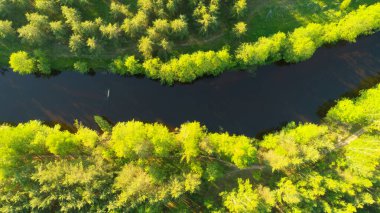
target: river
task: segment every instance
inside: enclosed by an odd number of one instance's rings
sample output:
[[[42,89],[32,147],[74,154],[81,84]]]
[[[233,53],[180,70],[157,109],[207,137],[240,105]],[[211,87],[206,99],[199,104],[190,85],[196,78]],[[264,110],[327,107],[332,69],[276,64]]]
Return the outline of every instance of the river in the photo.
[[[380,33],[366,37],[362,37],[354,44],[343,42],[333,46],[320,48],[310,60],[296,64],[281,65],[277,64],[262,67],[253,72],[227,72],[218,77],[201,79],[191,84],[168,86],[162,86],[159,82],[143,78],[129,77],[123,77],[106,73],[98,73],[93,76],[70,72],[64,72],[56,76],[48,77],[22,76],[9,71],[2,71],[0,77],[0,122],[18,123],[34,119],[45,121],[49,123],[59,123],[70,126],[77,119],[87,126],[94,127],[93,115],[101,115],[113,122],[125,121],[133,119],[148,122],[161,122],[172,127],[176,127],[185,122],[196,120],[207,126],[210,131],[224,130],[233,133],[254,136],[258,134],[281,126],[290,121],[313,122],[320,122],[320,113],[336,99],[363,86],[372,86],[380,81]]]

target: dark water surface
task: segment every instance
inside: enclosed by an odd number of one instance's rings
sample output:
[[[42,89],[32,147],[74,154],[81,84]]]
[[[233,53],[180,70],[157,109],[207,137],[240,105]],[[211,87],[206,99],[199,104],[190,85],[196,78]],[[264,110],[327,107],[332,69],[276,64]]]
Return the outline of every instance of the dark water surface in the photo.
[[[242,133],[252,136],[260,132],[271,129],[290,121],[305,121],[318,122],[320,118],[317,113],[326,102],[337,99],[346,93],[357,89],[359,85],[374,85],[380,74],[380,33],[370,36],[361,38],[354,44],[341,43],[332,47],[319,49],[311,60],[293,65],[272,65],[259,68],[254,76],[247,72],[228,72],[218,77],[199,80],[190,85],[161,86],[159,82],[131,77],[126,78],[110,74],[101,73],[91,76],[68,72],[49,78],[40,78],[33,76],[22,76],[9,72],[3,72],[0,76],[0,122],[9,122],[14,123],[23,122],[33,119],[37,119],[49,122],[57,122],[69,125],[73,123],[74,119],[78,119],[86,125],[94,127],[93,114],[103,115],[113,122],[135,119],[150,122],[160,121],[170,126],[177,126],[184,122],[196,120],[206,125],[212,131],[223,129],[233,133]],[[110,96],[107,100],[107,92],[110,88]]]

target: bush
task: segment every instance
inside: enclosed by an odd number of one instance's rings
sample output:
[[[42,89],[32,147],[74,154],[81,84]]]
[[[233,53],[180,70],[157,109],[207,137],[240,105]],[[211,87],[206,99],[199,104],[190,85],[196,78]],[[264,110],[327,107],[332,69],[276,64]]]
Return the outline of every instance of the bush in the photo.
[[[88,63],[83,61],[79,61],[75,62],[73,66],[75,70],[80,72],[81,73],[87,73],[89,70]]]
[[[30,74],[34,72],[35,70],[35,61],[33,58],[29,57],[28,53],[24,51],[18,51],[20,52],[13,53],[11,54],[9,62],[10,66],[13,70],[15,72],[17,72],[21,74]]]

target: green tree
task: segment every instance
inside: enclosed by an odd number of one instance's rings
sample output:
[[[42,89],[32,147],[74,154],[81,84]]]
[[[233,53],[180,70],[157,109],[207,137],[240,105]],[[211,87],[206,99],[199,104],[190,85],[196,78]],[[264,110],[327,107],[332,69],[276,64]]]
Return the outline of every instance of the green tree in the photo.
[[[46,53],[41,50],[35,50],[34,52],[34,56],[36,64],[37,70],[41,73],[47,75],[51,73],[51,65],[50,60]]]
[[[12,25],[12,21],[4,20],[0,20],[0,40],[4,40],[6,39],[13,38],[15,36],[16,32],[13,28]]]
[[[73,68],[81,73],[87,73],[89,71],[89,67],[87,62],[83,61],[78,61],[74,63]]]
[[[246,13],[247,9],[247,1],[245,0],[235,0],[234,4],[232,9],[234,14],[237,16],[242,16]]]
[[[291,123],[278,133],[266,135],[260,145],[263,151],[262,156],[269,164],[273,170],[277,170],[292,171],[302,165],[306,166],[308,162],[316,162],[322,157],[324,152],[334,149],[334,139],[326,137],[328,130],[328,126],[319,126],[312,124],[307,124],[296,126],[295,123]]]
[[[344,10],[350,5],[351,1],[352,0],[343,0],[341,4],[340,5],[340,10]]]
[[[239,22],[235,24],[233,30],[233,31],[237,37],[240,37],[246,34],[247,30],[247,25],[243,22]]]
[[[261,186],[257,189],[253,189],[253,188],[249,180],[242,181],[244,180],[238,178],[238,189],[234,189],[233,191],[229,192],[224,192],[220,194],[223,198],[223,203],[226,208],[231,212],[271,212],[271,208],[274,204],[274,194],[267,188]],[[261,193],[266,193],[268,197],[262,198]]]
[[[136,56],[130,56],[125,59],[125,63],[124,64],[126,68],[128,73],[132,75],[141,74],[143,70],[142,71],[142,66],[139,62],[135,57]]]
[[[147,37],[143,37],[139,40],[138,44],[138,48],[140,52],[144,57],[146,59],[152,58],[153,50],[153,42]]]
[[[75,53],[79,53],[85,44],[83,40],[82,36],[81,36],[77,34],[73,34],[70,38],[69,43],[69,47],[71,51],[71,52]]]
[[[170,23],[171,31],[173,36],[174,35],[176,37],[183,38],[187,36],[188,36],[188,25],[186,21],[184,16],[180,16],[180,18],[172,20]]]
[[[236,57],[241,64],[250,66],[257,65],[261,65],[273,61],[281,60],[282,56],[281,51],[285,44],[286,35],[283,33],[278,33],[269,38],[263,37],[259,38],[257,42],[253,43],[244,43],[240,45],[236,52]]]
[[[119,36],[120,32],[120,28],[118,24],[116,23],[112,24],[110,23],[107,25],[101,25],[99,29],[103,36],[111,40],[112,39],[117,39]]]
[[[145,158],[151,156],[153,150],[153,146],[151,142],[147,138],[144,123],[137,121],[132,121],[124,123],[119,123],[113,127],[112,132],[112,136],[111,141],[112,147],[118,157],[121,157],[130,159],[134,159],[138,157]]]
[[[60,40],[62,40],[66,38],[67,34],[66,28],[62,21],[53,21],[49,23],[50,27],[50,29],[55,37],[56,38]]]
[[[47,16],[36,13],[28,13],[27,12],[26,17],[29,22],[28,24],[23,26],[16,31],[19,33],[19,37],[26,43],[34,45],[35,44],[40,44],[44,42],[48,35],[49,29],[49,23],[48,18]]]
[[[188,162],[194,158],[200,155],[200,150],[201,152],[199,145],[204,139],[206,135],[206,129],[203,125],[202,127],[198,122],[192,122],[190,123],[182,124],[178,134],[177,136],[177,140],[179,140],[182,145],[183,152],[182,157],[182,159],[184,159]]]
[[[56,1],[52,0],[35,0],[34,5],[36,9],[42,12],[44,12],[50,14],[55,14],[58,6]]]
[[[10,57],[9,63],[14,72],[17,72],[21,74],[30,74],[34,72],[35,70],[35,60],[29,56],[27,52],[23,51],[17,51],[19,52],[12,53]]]
[[[81,21],[81,17],[79,13],[75,8],[71,8],[66,6],[62,6],[61,8],[62,14],[66,21],[65,22],[69,25],[73,27],[73,26],[77,24]]]

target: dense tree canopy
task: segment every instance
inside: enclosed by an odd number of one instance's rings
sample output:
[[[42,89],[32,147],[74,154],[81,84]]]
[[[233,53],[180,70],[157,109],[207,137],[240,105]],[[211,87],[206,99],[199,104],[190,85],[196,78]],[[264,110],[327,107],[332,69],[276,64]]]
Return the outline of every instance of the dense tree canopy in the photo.
[[[379,182],[380,144],[380,109],[380,84],[374,88],[362,92],[360,97],[352,100],[346,99],[340,100],[329,112],[323,124],[319,125],[307,123],[303,124],[290,123],[280,131],[268,134],[260,140],[240,135],[232,135],[225,132],[217,133],[209,133],[206,127],[196,122],[188,122],[175,129],[171,129],[159,123],[150,124],[134,120],[118,123],[113,127],[98,115],[94,118],[102,129],[102,133],[96,132],[76,122],[73,133],[63,129],[58,125],[50,127],[38,121],[33,121],[15,126],[4,124],[0,126],[0,212],[25,211],[69,212],[76,211],[104,211],[123,212],[127,211],[172,212],[196,211],[265,212],[355,212],[361,210],[365,212],[376,212],[380,210],[380,186]],[[360,127],[364,131],[355,139],[346,139]]]
[[[176,82],[189,82],[206,75],[217,75],[228,69],[262,65],[280,60],[292,63],[310,58],[319,47],[326,43],[333,43],[339,40],[346,40],[352,42],[360,35],[372,33],[380,28],[379,18],[380,4],[374,0],[365,0],[358,2],[334,0],[318,4],[310,0],[303,1],[299,0],[281,2],[273,1],[257,4],[250,0],[235,0],[231,1],[209,0],[190,1],[186,0],[138,0],[129,2],[121,1],[63,1],[53,0],[15,1],[7,0],[0,3],[0,42],[0,51],[7,57],[0,59],[4,66],[7,60],[14,52],[23,51],[35,58],[34,49],[37,49],[50,57],[48,61],[42,62],[33,71],[49,75],[50,70],[74,69],[85,74],[84,63],[78,62],[87,62],[87,67],[96,70],[105,70],[108,66],[112,72],[121,74],[142,75],[169,84]],[[217,58],[210,63],[208,57]],[[269,4],[265,8],[262,4]],[[127,65],[124,59],[128,58]],[[289,19],[284,21],[281,17]]]

